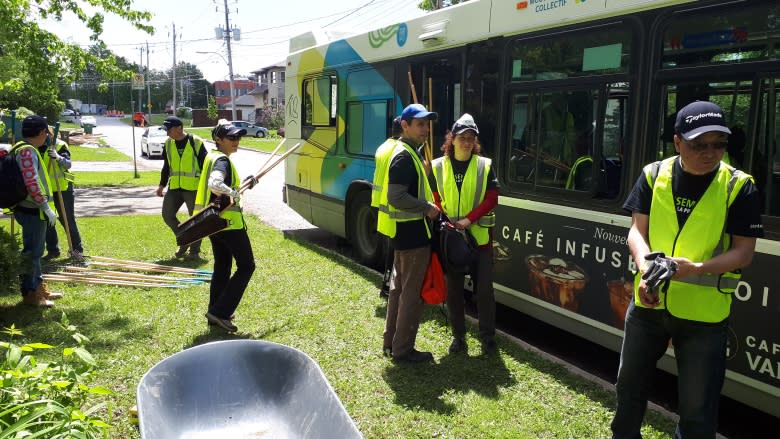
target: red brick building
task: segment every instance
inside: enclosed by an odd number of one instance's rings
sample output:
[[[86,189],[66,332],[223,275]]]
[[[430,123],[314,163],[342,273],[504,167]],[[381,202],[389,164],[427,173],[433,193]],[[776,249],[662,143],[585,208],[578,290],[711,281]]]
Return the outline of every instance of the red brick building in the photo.
[[[229,79],[224,81],[214,81],[215,92],[214,96],[219,109],[229,108],[230,98],[230,83]],[[257,82],[244,78],[235,78],[234,81],[235,92],[236,98],[247,94],[258,86]]]

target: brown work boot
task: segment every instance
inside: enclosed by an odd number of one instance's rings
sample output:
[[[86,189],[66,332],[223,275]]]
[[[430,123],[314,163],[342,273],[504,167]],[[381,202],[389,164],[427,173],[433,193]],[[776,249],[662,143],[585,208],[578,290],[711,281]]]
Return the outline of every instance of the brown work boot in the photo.
[[[63,294],[59,292],[54,292],[48,289],[48,287],[45,283],[41,283],[35,291],[43,298],[49,300],[57,300],[63,297]]]
[[[23,302],[25,305],[37,307],[50,307],[55,306],[53,302],[43,297],[35,290],[31,290],[26,293],[23,297]]]

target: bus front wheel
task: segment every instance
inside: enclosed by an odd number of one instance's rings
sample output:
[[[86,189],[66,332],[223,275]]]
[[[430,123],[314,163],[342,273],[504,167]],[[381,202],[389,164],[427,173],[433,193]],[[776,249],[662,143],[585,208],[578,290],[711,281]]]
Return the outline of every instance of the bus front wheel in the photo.
[[[354,198],[350,206],[350,240],[356,256],[359,261],[363,264],[373,268],[379,267],[382,254],[382,242],[376,228],[377,224],[377,211],[370,206],[370,191],[360,191]]]

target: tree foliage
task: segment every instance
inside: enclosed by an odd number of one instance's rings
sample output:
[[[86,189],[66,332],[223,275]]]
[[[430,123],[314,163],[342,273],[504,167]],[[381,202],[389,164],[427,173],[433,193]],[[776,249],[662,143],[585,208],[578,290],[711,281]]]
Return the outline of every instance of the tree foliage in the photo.
[[[150,12],[131,10],[132,0],[1,0],[0,5],[0,107],[15,108],[21,106],[27,107],[39,114],[56,119],[64,104],[58,99],[58,81],[68,82],[79,79],[84,72],[95,71],[104,79],[128,80],[133,73],[120,67],[115,56],[106,50],[106,45],[99,39],[103,29],[104,12],[114,14],[126,20],[139,29],[151,34],[154,29],[145,24],[151,17]],[[88,51],[76,45],[65,43],[58,37],[42,27],[42,20],[47,18],[61,20],[64,14],[74,14],[92,33],[90,37],[94,44]],[[97,11],[93,16],[84,11],[87,6]]]
[[[423,0],[418,4],[418,8],[427,11],[432,11],[438,9],[438,5],[440,0]],[[441,6],[442,8],[454,5],[468,1],[469,0],[441,0]]]

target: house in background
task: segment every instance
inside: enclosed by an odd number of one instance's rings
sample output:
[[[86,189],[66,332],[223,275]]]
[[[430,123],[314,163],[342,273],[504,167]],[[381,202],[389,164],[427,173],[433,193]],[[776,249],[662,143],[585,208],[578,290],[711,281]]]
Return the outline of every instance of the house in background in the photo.
[[[240,110],[242,115],[244,115],[243,120],[254,123],[255,121],[255,113],[256,111],[255,98],[249,94],[237,97],[234,101],[237,110]],[[228,103],[226,108],[230,109],[230,104]]]
[[[252,72],[258,80],[258,86],[249,94],[255,97],[256,108],[276,107],[285,103],[285,62],[280,62]]]
[[[218,109],[230,109],[231,96],[230,95],[230,81],[214,81],[215,94],[215,98]],[[257,83],[253,79],[247,78],[234,78],[235,98],[237,99],[248,94],[257,87]],[[237,103],[236,108],[239,108]],[[244,114],[250,114],[245,112]]]

